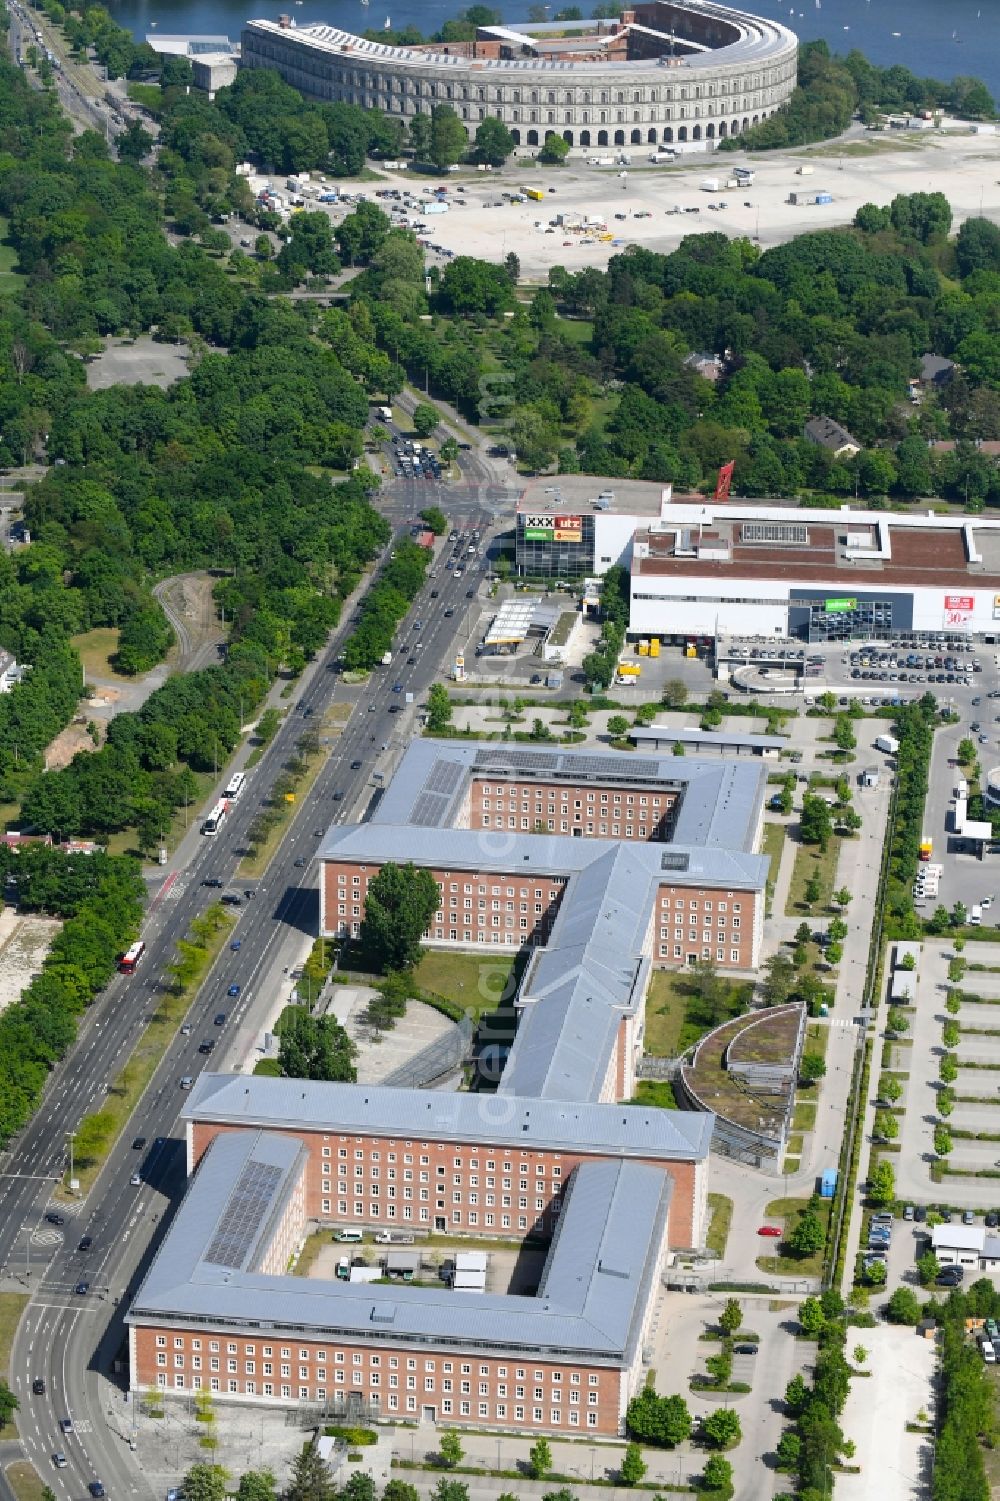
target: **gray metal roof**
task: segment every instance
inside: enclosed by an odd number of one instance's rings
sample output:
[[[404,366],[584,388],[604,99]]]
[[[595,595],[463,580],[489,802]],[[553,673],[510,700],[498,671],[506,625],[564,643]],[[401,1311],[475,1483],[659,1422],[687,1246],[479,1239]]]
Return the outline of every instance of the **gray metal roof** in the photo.
[[[674,742],[699,746],[714,746],[721,749],[730,746],[753,749],[776,750],[788,749],[790,742],[784,737],[756,734],[738,734],[687,728],[675,729],[669,725],[654,725],[647,727],[636,726],[629,730],[629,738],[639,744]]]
[[[536,1297],[488,1294],[469,1300],[447,1289],[360,1284],[259,1273],[251,1265],[231,1270],[208,1261],[205,1254],[247,1165],[279,1163],[279,1191],[291,1193],[303,1167],[286,1155],[287,1141],[267,1133],[249,1131],[222,1134],[211,1143],[129,1311],[129,1324],[245,1326],[250,1317],[257,1332],[307,1332],[311,1337],[425,1345],[553,1353],[617,1364],[628,1363],[633,1357],[666,1230],[673,1181],[661,1170],[629,1161],[582,1164],[573,1174]]]
[[[712,1115],[642,1107],[476,1094],[226,1074],[201,1073],[186,1100],[181,1117],[187,1121],[241,1123],[266,1130],[318,1129],[333,1134],[372,1133],[407,1139],[433,1139],[472,1143],[486,1150],[488,1144],[533,1149],[588,1151],[651,1159],[700,1161],[707,1155],[713,1124]]]
[[[648,932],[659,885],[763,891],[769,860],[749,851],[758,829],[767,780],[760,762],[637,756],[417,740],[411,745],[373,819],[364,825],[331,826],[320,849],[320,859],[379,865],[389,861],[433,866],[439,871],[496,871],[512,876],[563,876],[567,882],[547,945],[536,953],[520,993],[521,1015],[499,1093],[540,1099],[600,1100],[623,1014],[637,1009],[649,981]],[[473,771],[482,776],[519,775],[648,787],[663,784],[683,789],[671,843],[455,828]]]
[[[622,843],[602,854],[577,875],[562,902],[546,947],[537,951],[519,994],[521,1017],[498,1092],[541,1098],[600,1099],[622,1016],[633,1013],[642,1003],[649,977],[649,961],[644,952],[650,910],[661,875],[643,855],[650,846]]]
[[[674,838],[677,843],[716,843],[727,848],[749,850],[753,846],[766,786],[766,773],[752,762],[733,762],[625,752],[520,747],[498,743],[465,743],[419,738],[412,741],[372,817],[371,824],[447,828],[459,821],[471,777],[541,777],[558,782],[646,788],[660,785],[681,792],[681,809]],[[712,811],[721,803],[724,807],[724,838],[713,833]],[[678,831],[682,824],[692,832],[683,835]],[[559,847],[570,842],[561,837]]]
[[[522,834],[476,829],[436,829],[430,838],[426,830],[372,823],[331,827],[318,851],[321,859],[381,863],[388,860],[448,870],[489,871],[574,876],[622,848],[623,841],[598,838],[575,838],[551,834]],[[627,841],[629,850],[650,875],[681,886],[716,884],[761,890],[766,879],[767,858],[728,848],[702,848],[676,843]],[[722,835],[719,820],[708,814],[705,830]]]

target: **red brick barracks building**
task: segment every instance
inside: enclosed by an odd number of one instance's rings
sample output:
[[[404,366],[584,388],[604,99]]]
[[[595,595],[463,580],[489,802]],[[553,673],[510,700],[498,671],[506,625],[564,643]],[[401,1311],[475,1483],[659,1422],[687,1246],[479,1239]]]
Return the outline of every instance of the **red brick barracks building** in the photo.
[[[442,895],[427,942],[462,947],[533,946],[518,998],[518,1028],[496,1095],[203,1074],[186,1108],[189,1190],[128,1313],[132,1388],[189,1394],[202,1389],[239,1402],[310,1403],[339,1414],[538,1432],[618,1435],[628,1400],[642,1384],[642,1358],[666,1249],[701,1243],[712,1115],[620,1105],[632,1096],[651,966],[710,957],[723,968],[746,971],[758,963],[767,860],[755,854],[767,773],[759,763],[481,747],[421,740],[413,744],[370,823],[331,830],[321,850],[321,933],[354,931],[361,920],[367,883],[388,859],[433,869]],[[286,1272],[311,1223],[358,1229],[521,1240],[530,1235],[548,1237],[549,1253],[535,1296],[297,1278]]]

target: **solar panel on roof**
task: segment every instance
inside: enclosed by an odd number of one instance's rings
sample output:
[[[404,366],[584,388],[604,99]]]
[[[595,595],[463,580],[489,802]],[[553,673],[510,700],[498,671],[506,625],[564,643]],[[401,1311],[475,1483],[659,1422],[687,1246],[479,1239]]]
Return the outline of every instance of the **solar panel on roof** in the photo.
[[[424,784],[424,791],[433,793],[450,794],[456,790],[462,779],[464,772],[464,767],[458,762],[441,759],[435,762]]]
[[[282,1174],[282,1169],[272,1164],[250,1161],[245,1165],[225,1207],[203,1259],[208,1263],[236,1270],[242,1267]]]
[[[772,522],[745,522],[741,528],[741,542],[748,545],[763,544],[774,544],[792,546],[804,546],[809,544],[809,534],[808,527],[800,523]]]

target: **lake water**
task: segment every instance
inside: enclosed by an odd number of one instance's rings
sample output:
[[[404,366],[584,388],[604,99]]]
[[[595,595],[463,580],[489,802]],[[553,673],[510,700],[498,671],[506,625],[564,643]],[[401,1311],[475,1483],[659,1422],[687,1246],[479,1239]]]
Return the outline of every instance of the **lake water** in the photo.
[[[824,37],[835,52],[858,48],[881,67],[900,62],[918,74],[947,79],[963,73],[981,77],[996,97],[1000,97],[1000,0],[856,0],[800,0],[793,6],[785,0],[751,0],[750,8],[786,23],[804,40]],[[359,31],[382,26],[388,15],[396,28],[412,23],[428,34],[462,9],[467,0],[374,0],[366,7],[357,0],[303,0],[293,5],[292,0],[174,0],[108,0],[108,7],[119,23],[141,38],[152,28],[166,33],[225,34],[237,41],[244,21],[252,17],[273,19],[282,11],[292,12],[298,24],[320,21]],[[513,22],[527,14],[527,4],[497,0],[506,20]],[[586,0],[580,0],[585,15],[591,7]]]

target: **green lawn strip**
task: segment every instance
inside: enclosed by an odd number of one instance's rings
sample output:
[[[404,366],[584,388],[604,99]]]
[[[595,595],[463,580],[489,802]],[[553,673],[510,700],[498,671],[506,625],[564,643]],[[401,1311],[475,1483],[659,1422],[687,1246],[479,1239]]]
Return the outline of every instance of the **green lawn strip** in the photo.
[[[760,853],[769,857],[770,861],[767,878],[768,907],[769,913],[775,884],[780,866],[781,857],[787,836],[786,825],[767,821],[764,825]]]
[[[782,1275],[818,1276],[822,1273],[825,1249],[825,1240],[828,1227],[832,1200],[819,1200],[816,1211],[824,1228],[824,1242],[819,1251],[809,1256],[797,1257],[791,1254],[763,1255],[757,1257],[757,1265],[762,1271]],[[777,1220],[782,1221],[784,1233],[782,1245],[794,1230],[801,1216],[810,1207],[810,1199],[790,1197],[774,1200],[765,1207],[765,1219],[769,1224]]]
[[[637,1105],[676,1110],[678,1107],[672,1084],[665,1080],[642,1080],[637,1082],[635,1094],[632,1103]]]
[[[791,1126],[793,1131],[801,1133],[815,1129],[817,1106],[817,1101],[811,1100],[797,1099],[793,1111]]]
[[[796,852],[785,915],[800,916],[804,914],[824,915],[830,905],[835,883],[841,840],[835,835],[830,837],[826,850],[821,850],[818,845],[800,845]],[[818,877],[820,888],[819,900],[811,905],[805,901],[805,888],[813,875]]]
[[[733,1208],[732,1200],[722,1194],[708,1193],[707,1202],[711,1217],[706,1235],[706,1244],[709,1250],[713,1251],[720,1259],[724,1257],[732,1220]]]
[[[332,1244],[332,1236],[330,1231],[320,1231],[310,1234],[305,1240],[294,1266],[291,1271],[294,1276],[309,1277],[321,1250],[324,1245]]]
[[[235,921],[222,908],[212,908],[217,926],[214,933],[201,948],[196,968],[187,984],[179,991],[166,991],[157,1010],[141,1034],[128,1060],[112,1084],[102,1109],[81,1119],[77,1135],[77,1155],[73,1170],[80,1183],[79,1194],[85,1196],[92,1186],[104,1162],[125,1126],[229,936]],[[55,1195],[65,1200],[78,1198],[59,1185]]]
[[[829,1027],[819,1022],[814,1021],[807,1024],[805,1044],[805,1051],[818,1053],[825,1058],[830,1032]]]
[[[10,1362],[12,1347],[18,1326],[24,1310],[30,1299],[30,1294],[12,1293],[0,1293],[0,1378],[9,1381],[10,1375]],[[0,1441],[17,1438],[15,1424],[11,1422],[0,1426]]]

